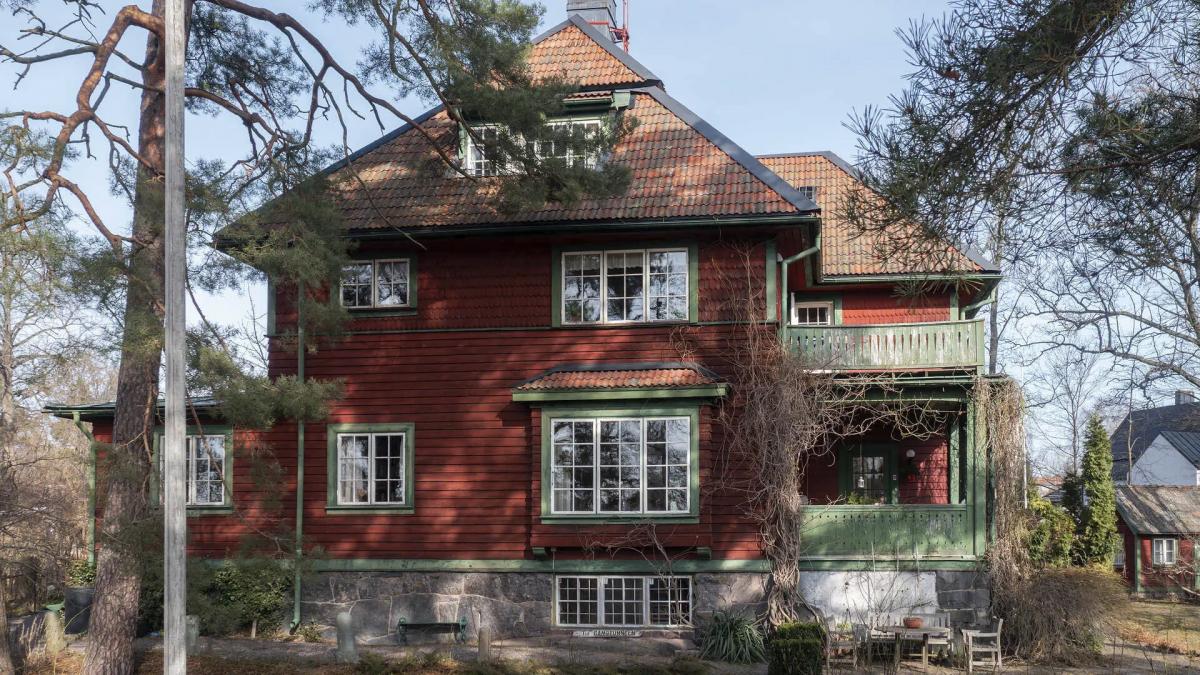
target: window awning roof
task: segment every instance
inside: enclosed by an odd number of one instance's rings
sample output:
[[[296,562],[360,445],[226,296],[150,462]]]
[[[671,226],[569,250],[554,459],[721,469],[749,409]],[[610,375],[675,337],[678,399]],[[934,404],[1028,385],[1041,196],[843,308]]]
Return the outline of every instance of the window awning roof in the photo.
[[[707,398],[724,396],[728,385],[717,374],[700,365],[678,362],[656,363],[615,363],[573,364],[558,366],[520,383],[513,388],[513,398],[517,401],[576,400],[597,399]]]

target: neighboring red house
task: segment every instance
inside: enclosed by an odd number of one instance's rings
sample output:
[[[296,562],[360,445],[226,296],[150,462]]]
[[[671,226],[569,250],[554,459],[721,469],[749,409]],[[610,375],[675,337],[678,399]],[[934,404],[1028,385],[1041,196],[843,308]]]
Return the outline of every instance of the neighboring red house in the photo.
[[[977,573],[987,540],[986,463],[977,441],[982,431],[969,401],[983,362],[983,328],[975,315],[1000,278],[992,265],[949,248],[937,269],[875,254],[883,235],[858,235],[836,216],[841,199],[858,185],[854,169],[829,152],[753,157],[667,94],[659,78],[612,43],[612,2],[573,0],[571,17],[536,40],[530,57],[535,73],[568,73],[586,94],[573,99],[572,124],[602,123],[612,115],[634,115],[639,125],[611,156],[633,170],[627,195],[503,217],[490,208],[492,166],[439,107],[416,121],[481,180],[421,172],[422,160],[435,156],[422,135],[402,126],[350,158],[362,181],[348,180],[345,162],[328,170],[356,255],[336,290],[354,317],[341,341],[309,355],[285,349],[278,337],[294,323],[294,304],[286,292],[272,297],[270,373],[345,379],[345,393],[326,423],[242,433],[219,426],[213,401],[197,406],[204,428],[188,432],[191,554],[224,557],[262,520],[282,516],[323,552],[320,580],[304,585],[294,618],[331,624],[337,611],[351,611],[367,636],[392,635],[400,622],[467,620],[473,632],[478,612],[502,634],[580,628],[671,628],[716,608],[760,606],[769,565],[741,494],[723,487],[722,439],[715,408],[731,388],[730,351],[744,330],[729,303],[762,302],[769,327],[835,372],[878,373],[904,391],[949,413],[944,432],[927,439],[896,438],[885,428],[809,466],[803,580],[808,599],[835,615],[855,610],[878,584],[900,584],[903,607],[956,611],[955,621],[969,621],[987,600]],[[240,453],[250,444],[269,447],[284,469],[283,506],[271,506]],[[111,406],[59,406],[51,412],[92,421],[98,439],[110,434]],[[918,277],[932,290],[914,299],[897,293],[899,285]]]
[[[1179,486],[1119,485],[1117,489],[1118,528],[1124,541],[1117,562],[1125,578],[1138,595],[1184,595],[1200,592],[1200,577],[1197,573],[1194,554],[1195,543],[1200,534],[1200,486]]]

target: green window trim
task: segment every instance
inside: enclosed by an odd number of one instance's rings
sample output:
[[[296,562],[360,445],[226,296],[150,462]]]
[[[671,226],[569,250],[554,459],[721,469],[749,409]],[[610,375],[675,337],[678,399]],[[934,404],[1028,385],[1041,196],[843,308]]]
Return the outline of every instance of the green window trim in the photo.
[[[233,440],[233,429],[229,424],[198,425],[190,425],[185,428],[185,437],[201,435],[208,436],[225,436],[224,501],[221,505],[186,505],[186,512],[189,517],[195,516],[229,514],[234,511],[233,498],[233,478],[235,467],[235,454]],[[160,497],[161,455],[160,451],[164,428],[160,426],[155,428],[152,446],[152,465],[156,469],[151,472],[149,489],[151,503],[158,503]]]
[[[345,424],[327,424],[327,490],[326,513],[330,515],[343,514],[387,514],[392,515],[411,514],[415,512],[414,487],[415,424],[411,423],[343,423]],[[339,434],[387,434],[390,433],[403,433],[405,438],[404,457],[404,504],[389,505],[385,504],[339,504],[337,500],[338,492],[338,455],[337,438]]]
[[[405,305],[358,307],[343,307],[352,317],[365,316],[374,317],[413,316],[418,314],[419,270],[419,261],[415,254],[407,252],[378,251],[369,256],[352,256],[346,264],[406,261],[408,265],[408,301]],[[337,291],[337,302],[341,304],[341,278],[339,277],[331,286]],[[374,273],[373,271],[372,294],[374,297]]]
[[[650,241],[629,243],[617,240],[606,244],[599,244],[552,247],[552,306],[551,325],[555,328],[620,328],[693,324],[699,321],[698,305],[699,301],[699,244],[694,241]],[[621,252],[631,250],[659,251],[664,249],[686,249],[688,257],[688,317],[686,321],[649,321],[574,323],[568,323],[563,320],[562,285],[563,259],[565,254],[587,252]],[[602,288],[604,283],[602,274],[601,280]]]
[[[839,496],[847,499],[857,487],[853,485],[852,457],[882,457],[884,461],[884,472],[886,499],[884,503],[891,505],[899,503],[899,481],[897,461],[898,445],[883,443],[862,443],[842,447],[838,452]],[[869,508],[876,505],[867,504],[862,506]]]
[[[540,475],[541,511],[541,524],[574,524],[585,523],[590,525],[654,523],[673,524],[694,524],[699,522],[700,492],[699,459],[699,434],[700,412],[698,403],[683,404],[657,403],[640,407],[616,401],[609,404],[600,403],[588,405],[558,405],[541,408],[541,471]],[[676,513],[629,513],[555,514],[551,507],[552,419],[573,419],[619,418],[689,417],[689,470],[688,511]]]
[[[843,325],[842,293],[810,293],[802,290],[790,292],[792,297],[787,299],[787,305],[785,309],[785,319],[788,326],[805,325],[793,323],[793,306],[799,303],[828,303],[832,305],[832,310],[830,320],[830,325]]]

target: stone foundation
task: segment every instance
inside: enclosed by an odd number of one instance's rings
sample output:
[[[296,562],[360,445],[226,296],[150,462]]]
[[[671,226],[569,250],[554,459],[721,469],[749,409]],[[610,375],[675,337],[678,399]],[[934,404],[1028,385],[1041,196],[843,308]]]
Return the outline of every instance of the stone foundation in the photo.
[[[327,628],[330,637],[338,613],[350,611],[361,643],[397,641],[396,627],[402,617],[411,623],[467,621],[469,639],[474,639],[481,621],[493,628],[495,638],[536,636],[553,631],[553,573],[495,572],[327,572],[303,585],[302,618]],[[984,576],[974,571],[891,572],[887,571],[856,572],[814,571],[801,573],[801,586],[806,598],[832,619],[861,623],[878,614],[950,612],[954,626],[982,625],[988,618],[989,594]],[[767,574],[756,573],[698,573],[693,575],[693,618],[700,623],[714,611],[728,610],[749,615],[761,614],[766,608]],[[430,640],[432,636],[414,632],[409,639],[415,643]]]

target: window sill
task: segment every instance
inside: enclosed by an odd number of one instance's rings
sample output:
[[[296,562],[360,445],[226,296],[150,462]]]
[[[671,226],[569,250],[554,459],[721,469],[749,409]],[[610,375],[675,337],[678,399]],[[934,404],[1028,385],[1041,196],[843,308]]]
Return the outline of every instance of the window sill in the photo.
[[[677,320],[673,321],[646,321],[611,323],[572,323],[560,322],[554,326],[555,328],[570,329],[606,329],[639,328],[674,327],[691,325],[698,322],[690,320]]]
[[[412,515],[415,511],[415,507],[411,506],[380,506],[376,505],[360,506],[338,505],[326,505],[326,515]]]
[[[346,308],[352,320],[356,318],[393,317],[416,316],[418,313],[418,307],[408,307],[382,308]]]
[[[234,509],[232,505],[226,505],[224,506],[190,506],[186,507],[186,513],[187,517],[200,517],[214,515],[228,515],[233,513]]]
[[[690,514],[671,515],[667,514],[641,514],[625,516],[597,515],[578,515],[556,514],[554,515],[543,515],[540,519],[541,524],[554,525],[581,524],[598,526],[607,525],[668,524],[698,524],[700,520],[698,515]]]

